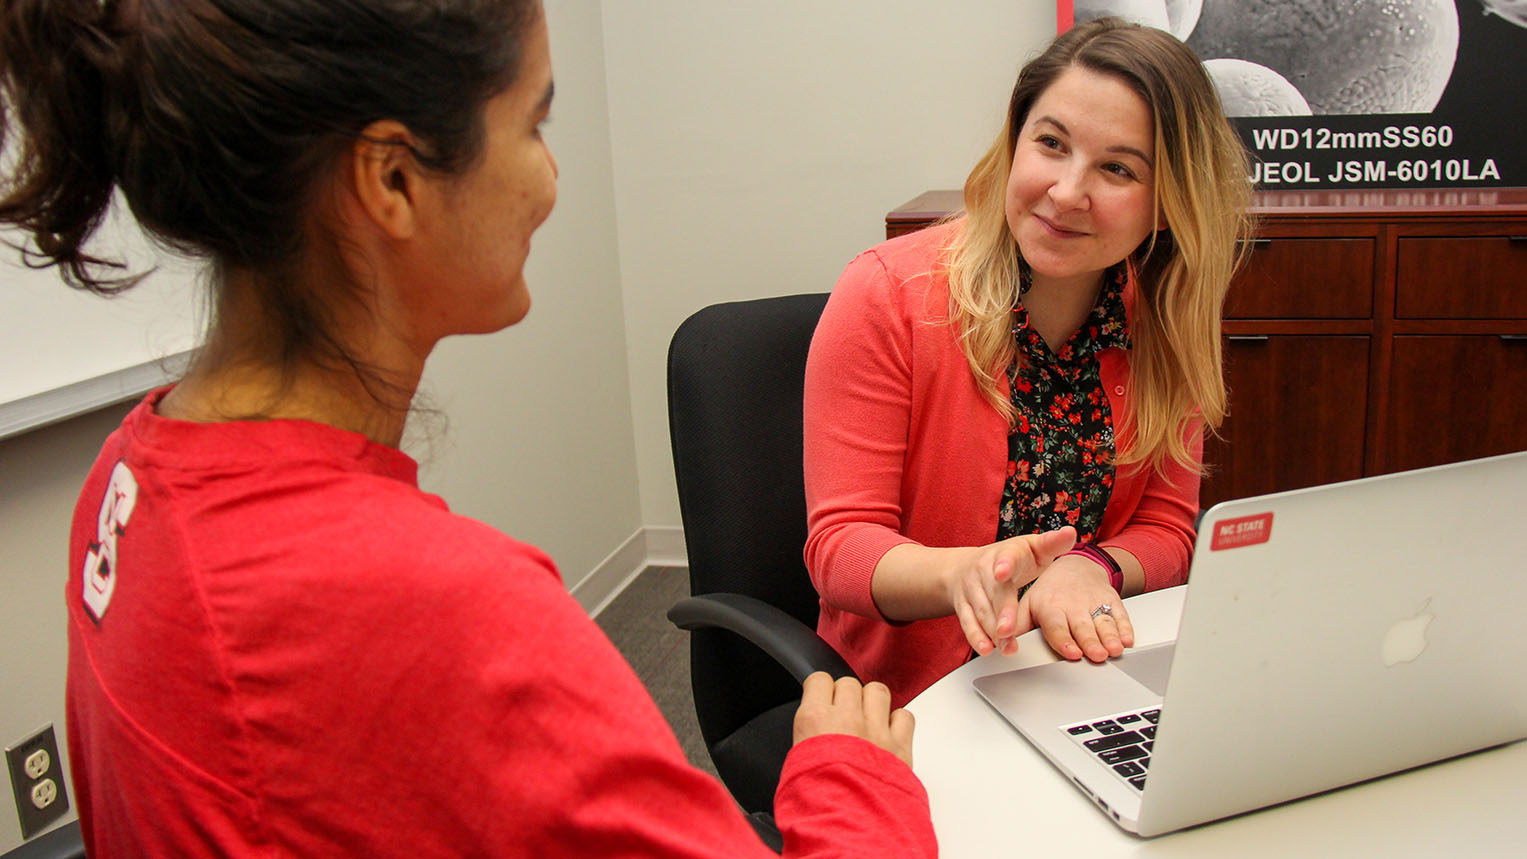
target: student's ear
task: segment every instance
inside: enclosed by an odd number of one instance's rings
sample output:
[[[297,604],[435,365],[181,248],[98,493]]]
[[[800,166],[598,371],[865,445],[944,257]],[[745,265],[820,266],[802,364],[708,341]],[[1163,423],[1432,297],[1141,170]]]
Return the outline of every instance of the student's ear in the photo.
[[[404,125],[394,120],[379,120],[368,125],[356,139],[347,156],[347,170],[361,212],[388,237],[398,239],[411,237],[419,227],[421,197],[427,190],[421,168],[413,154],[415,139]]]

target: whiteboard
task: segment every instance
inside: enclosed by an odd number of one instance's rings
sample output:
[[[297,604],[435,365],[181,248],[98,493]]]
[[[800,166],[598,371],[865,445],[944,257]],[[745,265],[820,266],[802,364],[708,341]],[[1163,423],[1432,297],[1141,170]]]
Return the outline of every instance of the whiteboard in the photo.
[[[31,269],[22,264],[20,252],[13,248],[28,238],[22,230],[0,229],[0,277],[3,312],[0,316],[0,393],[0,438],[132,397],[179,374],[201,336],[205,264],[194,263],[152,245],[126,212],[119,199],[87,249],[108,259],[126,259],[133,273],[155,270],[135,287],[118,297],[106,298],[65,285],[57,268]]]

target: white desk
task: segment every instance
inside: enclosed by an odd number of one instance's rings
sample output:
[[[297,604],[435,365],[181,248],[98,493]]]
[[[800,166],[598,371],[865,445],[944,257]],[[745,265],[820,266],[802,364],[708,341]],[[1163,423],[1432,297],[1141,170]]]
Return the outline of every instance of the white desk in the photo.
[[[1056,660],[1036,630],[1022,637],[1016,656],[987,655],[960,667],[907,705],[916,718],[913,767],[928,789],[942,857],[1135,856],[1208,857],[1283,856],[1527,856],[1527,741],[1472,755],[1149,840],[1136,838],[1117,828],[974,692],[970,684],[974,677]],[[1185,589],[1176,588],[1133,597],[1127,602],[1139,646],[1174,638]],[[1524,682],[1519,653],[1501,657],[1502,682]]]

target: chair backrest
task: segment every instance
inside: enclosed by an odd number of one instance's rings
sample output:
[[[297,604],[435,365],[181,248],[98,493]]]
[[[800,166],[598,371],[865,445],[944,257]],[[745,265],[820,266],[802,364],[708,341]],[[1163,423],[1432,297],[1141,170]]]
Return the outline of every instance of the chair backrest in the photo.
[[[802,407],[806,355],[828,294],[821,293],[716,304],[694,313],[674,333],[668,356],[668,397],[671,446],[688,556],[692,595],[725,592],[747,594],[779,607],[815,629],[820,605],[803,563],[806,523],[802,454]],[[800,686],[768,657],[729,632],[697,629],[691,638],[691,670],[699,724],[709,745],[764,711],[800,696]]]

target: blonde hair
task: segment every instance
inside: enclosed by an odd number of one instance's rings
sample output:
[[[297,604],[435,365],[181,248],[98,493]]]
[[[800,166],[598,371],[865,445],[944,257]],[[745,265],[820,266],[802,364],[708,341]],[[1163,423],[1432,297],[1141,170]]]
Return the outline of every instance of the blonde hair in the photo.
[[[1004,373],[1016,356],[1010,322],[1018,278],[1018,251],[1006,219],[1005,194],[1018,137],[1032,104],[1066,69],[1076,66],[1116,77],[1132,88],[1152,110],[1155,130],[1155,199],[1168,228],[1154,233],[1127,258],[1136,285],[1130,321],[1132,383],[1127,388],[1134,416],[1119,438],[1118,464],[1146,463],[1160,472],[1167,461],[1197,468],[1189,449],[1189,426],[1197,419],[1212,433],[1228,411],[1220,342],[1221,310],[1231,277],[1242,260],[1252,227],[1247,211],[1251,191],[1249,163],[1243,145],[1225,117],[1213,85],[1194,53],[1166,32],[1103,17],[1069,30],[1021,70],[1012,95],[1003,131],[968,176],[964,189],[965,222],[943,253],[950,287],[950,318],[984,398],[1012,423],[1017,418],[1004,390]]]

